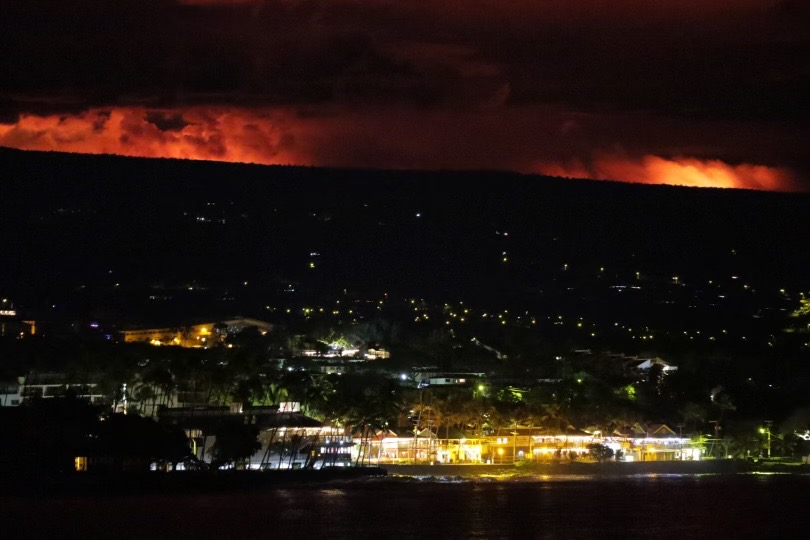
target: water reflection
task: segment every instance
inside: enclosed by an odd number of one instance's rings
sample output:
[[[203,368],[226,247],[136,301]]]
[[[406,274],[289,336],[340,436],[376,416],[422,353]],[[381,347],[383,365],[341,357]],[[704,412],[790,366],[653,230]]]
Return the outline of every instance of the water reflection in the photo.
[[[326,486],[303,486],[271,490],[221,494],[26,500],[0,494],[0,517],[4,524],[4,537],[100,538],[114,531],[114,538],[193,538],[197,540],[231,538],[326,538],[333,539],[382,538],[450,539],[473,538],[693,538],[804,538],[800,516],[805,515],[810,476],[768,475],[644,475],[630,478],[537,477],[527,480],[463,481],[391,479]]]

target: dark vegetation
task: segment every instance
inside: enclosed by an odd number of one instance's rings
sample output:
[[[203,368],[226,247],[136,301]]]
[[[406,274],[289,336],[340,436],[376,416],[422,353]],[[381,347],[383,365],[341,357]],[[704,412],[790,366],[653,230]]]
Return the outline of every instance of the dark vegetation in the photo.
[[[691,433],[729,438],[727,448],[742,455],[763,445],[757,429],[766,420],[774,421],[774,453],[789,454],[804,451],[793,433],[808,429],[808,336],[801,302],[809,292],[810,196],[576,181],[493,172],[354,171],[46,154],[0,150],[3,190],[0,215],[0,293],[13,298],[20,313],[41,323],[41,333],[22,340],[0,339],[0,376],[5,380],[33,371],[61,371],[76,383],[97,379],[112,406],[123,381],[132,389],[133,406],[149,416],[175,392],[195,392],[211,404],[301,401],[312,415],[354,426],[361,432],[422,422],[431,429],[480,431],[519,422],[554,427],[616,426],[642,422],[665,422]],[[233,346],[196,350],[115,343],[115,330],[130,326],[151,326],[230,317],[239,314],[273,322],[277,328],[264,337],[250,331],[231,339]],[[379,344],[392,352],[392,359],[374,362],[348,376],[323,375],[297,353],[341,339],[352,345]],[[445,370],[486,372],[485,393],[472,388],[417,391],[391,382],[412,367],[429,365]],[[674,374],[628,372],[612,353],[661,357],[680,367]],[[238,435],[234,448],[219,448],[222,461],[238,459]]]

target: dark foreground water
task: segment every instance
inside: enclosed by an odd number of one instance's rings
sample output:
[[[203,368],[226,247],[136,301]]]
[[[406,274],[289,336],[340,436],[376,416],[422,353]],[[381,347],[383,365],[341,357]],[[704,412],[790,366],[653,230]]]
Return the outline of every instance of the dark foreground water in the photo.
[[[804,538],[810,521],[810,476],[749,474],[716,476],[646,476],[619,478],[555,478],[514,481],[446,481],[431,479],[385,479],[346,484],[277,488],[256,492],[153,496],[121,496],[74,498],[18,498],[0,494],[0,538],[98,538],[121,539],[192,538],[197,540],[235,538],[293,539],[484,538]]]

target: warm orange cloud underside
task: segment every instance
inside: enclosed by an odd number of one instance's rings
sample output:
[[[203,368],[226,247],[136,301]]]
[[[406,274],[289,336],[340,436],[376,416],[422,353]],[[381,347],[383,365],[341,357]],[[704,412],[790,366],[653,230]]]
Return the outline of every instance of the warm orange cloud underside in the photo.
[[[786,169],[753,164],[731,165],[719,160],[703,160],[686,157],[664,158],[653,155],[647,155],[637,158],[608,155],[598,155],[588,167],[577,161],[569,164],[551,163],[542,163],[537,165],[537,172],[549,175],[576,178],[603,179],[620,179],[625,181],[641,183],[678,185],[695,187],[736,188],[775,191],[789,191],[793,189],[794,181],[790,172]]]
[[[98,154],[114,154],[127,156],[177,158],[270,164],[303,164],[306,160],[289,153],[284,117],[279,114],[267,113],[256,116],[237,109],[190,109],[182,111],[186,126],[171,130],[162,130],[146,120],[147,111],[139,108],[116,108],[109,111],[89,111],[75,115],[48,116],[22,115],[16,124],[0,126],[0,145],[27,150],[46,150]]]
[[[135,107],[120,107],[109,110],[91,110],[72,115],[42,116],[23,114],[15,124],[0,124],[0,145],[20,149],[151,157],[177,158],[267,164],[322,165],[366,167],[386,167],[386,156],[376,152],[349,156],[339,150],[348,138],[355,140],[357,145],[369,145],[379,135],[372,132],[376,127],[353,128],[333,119],[301,116],[280,109],[259,111],[235,108],[186,108],[181,111],[183,121],[165,124],[162,129],[148,120],[149,110]],[[587,161],[573,159],[565,162],[539,159],[529,163],[522,159],[502,159],[502,167],[527,172],[575,178],[610,179],[641,183],[784,191],[795,190],[795,180],[788,169],[754,164],[729,164],[719,160],[706,160],[687,157],[667,158],[649,154],[638,157],[598,152]],[[414,163],[417,168],[448,168],[448,162],[424,160]],[[397,151],[407,153],[417,136],[402,136]],[[449,164],[450,168],[476,168],[478,164],[466,162]],[[162,114],[168,119],[179,112],[169,111]]]

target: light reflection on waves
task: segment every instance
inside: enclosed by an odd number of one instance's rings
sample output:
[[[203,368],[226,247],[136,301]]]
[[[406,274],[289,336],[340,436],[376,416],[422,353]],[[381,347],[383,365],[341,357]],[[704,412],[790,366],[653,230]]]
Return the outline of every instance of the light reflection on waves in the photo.
[[[602,482],[633,480],[678,479],[695,479],[713,477],[737,477],[755,475],[766,475],[789,474],[791,473],[751,472],[742,472],[740,473],[666,473],[608,474],[525,474],[511,473],[449,476],[451,475],[442,475],[394,474],[385,477],[371,479],[372,482],[395,482],[406,483],[410,482],[452,484],[475,483],[547,483],[570,482],[587,482],[591,481]]]
[[[332,540],[386,539],[553,538],[754,538],[799,538],[807,536],[803,521],[798,517],[806,514],[810,475],[704,475],[592,478],[577,476],[538,478],[517,481],[393,478],[327,485],[300,485],[244,492],[175,494],[171,496],[125,496],[60,498],[20,499],[6,494],[0,497],[0,521],[4,520],[4,538],[99,538],[114,530],[117,540],[151,538],[192,538],[196,540],[231,538],[322,538]]]

